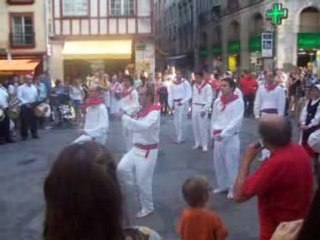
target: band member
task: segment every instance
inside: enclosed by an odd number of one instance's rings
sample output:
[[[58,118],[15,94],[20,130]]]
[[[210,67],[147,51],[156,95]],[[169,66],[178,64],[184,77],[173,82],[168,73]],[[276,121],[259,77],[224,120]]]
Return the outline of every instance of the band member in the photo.
[[[176,136],[176,143],[180,143],[184,141],[183,135],[185,128],[185,123],[187,119],[188,109],[188,104],[191,98],[192,94],[192,92],[190,84],[186,79],[182,78],[181,72],[180,71],[176,71],[176,77],[174,83],[169,87],[168,92],[168,102],[170,109],[174,108],[174,124]]]
[[[193,148],[196,149],[201,146],[203,151],[206,152],[208,151],[208,112],[211,106],[213,94],[211,87],[203,78],[202,72],[198,72],[200,73],[195,73],[195,83],[193,86],[192,109],[192,119],[194,136],[195,144]]]
[[[320,85],[314,85],[309,93],[310,100],[308,101],[307,102],[301,113],[300,120],[300,127],[302,131],[301,142],[301,143],[304,147],[311,157],[315,157],[315,152],[309,147],[308,143],[308,139],[309,137],[312,133],[320,128]]]
[[[84,108],[86,109],[84,128],[82,131],[81,129],[82,135],[73,142],[76,143],[95,140],[103,145],[105,145],[107,138],[107,133],[109,125],[108,113],[104,103],[104,99],[100,97],[102,92],[101,87],[91,87],[88,92],[88,99],[86,100]]]
[[[271,114],[275,114],[281,116],[283,116],[285,112],[285,105],[286,101],[285,90],[279,84],[275,82],[275,79],[273,73],[269,71],[270,72],[266,72],[265,83],[262,85],[260,85],[257,91],[254,104],[254,114],[256,119],[260,118],[261,115]],[[262,155],[260,160],[262,161],[268,158],[270,154],[269,150],[263,149],[262,151]]]
[[[36,117],[34,111],[34,109],[36,106],[37,101],[38,97],[38,92],[32,81],[33,80],[33,76],[29,74],[25,76],[25,82],[23,85],[19,86],[17,92],[17,96],[19,99],[22,105],[21,106],[20,116],[21,124],[21,129],[20,133],[22,138],[22,140],[26,140],[28,137],[28,130],[32,131],[31,132],[32,138],[36,138],[35,139],[39,138],[38,134],[37,133],[37,124]]]
[[[133,147],[121,160],[118,166],[118,174],[120,179],[125,185],[129,185],[136,179],[138,187],[139,197],[142,208],[135,217],[141,218],[151,214],[154,210],[152,191],[152,186],[153,174],[157,159],[158,154],[158,150],[160,127],[160,113],[161,107],[153,104],[154,102],[154,93],[153,89],[147,89],[147,91],[141,93],[140,97],[140,101],[143,107],[143,109],[137,114],[137,118],[135,119],[127,115],[118,114],[122,117],[123,125],[133,132]],[[135,174],[135,179],[132,175]]]
[[[122,94],[122,97],[120,101],[120,109],[126,114],[130,116],[134,116],[140,110],[139,97],[138,93],[134,87],[134,82],[133,78],[127,75],[125,76],[124,77],[124,83],[123,81],[124,90]],[[129,151],[132,147],[132,132],[127,127],[123,125],[124,140],[125,140],[127,150]]]
[[[222,80],[220,89],[222,94],[221,97],[216,100],[214,104],[211,122],[211,128],[214,145],[213,159],[218,188],[214,189],[214,193],[228,192],[228,197],[229,199],[233,198],[233,187],[235,179],[236,178],[239,165],[240,151],[240,145],[239,134],[243,119],[244,109],[244,104],[242,98],[235,94],[234,92],[236,85],[233,79],[229,78],[226,78]]]
[[[2,84],[0,84],[0,145],[7,143],[11,143],[15,142],[11,139],[10,132],[10,120],[8,115],[9,105],[9,94]]]
[[[122,94],[123,90],[123,87],[120,81],[121,81],[115,74],[112,78],[111,89],[110,88],[111,99],[111,103],[110,112],[111,114],[115,114],[115,113],[119,112],[119,107]]]

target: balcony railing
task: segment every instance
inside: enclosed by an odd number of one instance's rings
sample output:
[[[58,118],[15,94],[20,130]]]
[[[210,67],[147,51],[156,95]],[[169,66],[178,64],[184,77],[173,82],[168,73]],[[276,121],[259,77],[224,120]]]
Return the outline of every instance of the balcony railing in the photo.
[[[10,47],[13,48],[34,48],[35,46],[35,33],[18,34],[14,33],[10,33]]]

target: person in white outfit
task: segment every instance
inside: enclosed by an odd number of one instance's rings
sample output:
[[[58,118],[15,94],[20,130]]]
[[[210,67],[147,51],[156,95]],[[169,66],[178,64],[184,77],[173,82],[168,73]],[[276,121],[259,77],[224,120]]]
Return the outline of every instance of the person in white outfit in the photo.
[[[168,104],[171,109],[175,108],[174,109],[174,124],[176,136],[176,143],[180,143],[184,141],[184,136],[183,134],[185,130],[185,123],[187,119],[188,109],[188,104],[191,98],[192,94],[191,86],[189,82],[185,79],[183,79],[180,71],[176,71],[176,77],[174,82],[168,89]]]
[[[127,75],[125,77],[124,75],[124,80],[123,84],[124,86],[124,90],[122,94],[122,97],[120,101],[120,110],[121,110],[127,115],[131,116],[135,116],[141,108],[139,102],[139,97],[138,93],[134,87],[134,79]],[[132,131],[130,131],[130,129],[123,125],[124,143],[125,141],[127,151],[129,151],[132,147]]]
[[[211,124],[212,135],[214,142],[213,161],[216,175],[217,185],[218,187],[213,191],[216,193],[228,192],[228,197],[229,199],[233,198],[233,187],[238,170],[240,158],[240,143],[239,134],[242,124],[244,112],[244,104],[242,99],[234,93],[235,87],[235,82],[230,78],[224,78],[221,83],[221,88],[222,96],[214,102]]]
[[[100,98],[102,92],[100,87],[90,87],[88,94],[88,98],[86,102],[86,110],[84,128],[85,129],[81,130],[82,134],[80,137],[76,139],[73,143],[77,143],[89,141],[93,140],[98,142],[103,145],[105,145],[107,138],[107,134],[109,123],[108,113],[102,98]]]
[[[286,99],[285,93],[285,89],[275,82],[274,74],[270,71],[266,71],[265,82],[263,85],[260,85],[257,91],[254,104],[254,114],[256,119],[259,119],[261,116],[269,114],[275,114],[280,116],[284,116]],[[262,155],[260,160],[262,161],[266,159],[270,156],[270,152],[264,148],[262,151]]]
[[[195,73],[195,84],[193,85],[192,108],[192,118],[194,138],[195,144],[193,148],[196,149],[201,146],[203,151],[206,152],[208,151],[208,132],[209,128],[208,121],[208,112],[211,106],[213,96],[213,92],[211,87],[203,78],[203,74],[203,72]]]
[[[123,90],[124,90],[122,84],[118,79],[116,75],[115,74],[112,78],[112,82],[110,92],[111,96],[111,100],[110,113],[112,114],[116,114],[118,111],[119,113],[119,107],[122,94]]]
[[[155,105],[153,104],[154,98],[154,94],[153,90],[149,89],[140,95],[140,101],[143,107],[143,109],[137,114],[137,118],[133,118],[127,115],[123,115],[122,118],[123,124],[133,132],[133,148],[125,155],[124,155],[119,164],[117,170],[120,181],[127,186],[133,186],[134,179],[136,179],[137,183],[141,209],[136,216],[137,218],[141,218],[151,214],[154,210],[152,191],[152,186],[153,174],[157,160],[160,128],[160,115],[161,106]]]

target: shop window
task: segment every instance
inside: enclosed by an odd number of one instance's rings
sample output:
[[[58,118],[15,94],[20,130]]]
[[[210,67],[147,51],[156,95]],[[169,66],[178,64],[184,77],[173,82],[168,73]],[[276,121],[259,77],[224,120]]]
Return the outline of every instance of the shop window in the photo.
[[[33,4],[34,2],[34,0],[7,0],[7,3],[11,5],[18,5],[29,4]]]
[[[34,48],[35,46],[35,38],[34,27],[33,14],[31,13],[27,14],[19,13],[10,14],[11,25],[10,40],[10,46],[13,48]]]
[[[135,0],[110,0],[110,15],[113,16],[133,16],[135,13]]]

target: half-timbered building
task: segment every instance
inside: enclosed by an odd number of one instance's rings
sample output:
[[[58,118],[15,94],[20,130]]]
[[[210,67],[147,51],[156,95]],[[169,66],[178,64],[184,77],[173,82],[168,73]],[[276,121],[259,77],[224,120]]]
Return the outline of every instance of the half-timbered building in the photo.
[[[63,79],[68,76],[77,75],[83,76],[98,69],[111,73],[124,70],[125,68],[132,67],[138,72],[145,71],[153,73],[155,64],[154,55],[155,48],[154,43],[154,31],[153,0],[51,0],[51,5],[49,22],[50,40],[50,71],[53,77]]]

